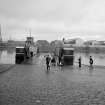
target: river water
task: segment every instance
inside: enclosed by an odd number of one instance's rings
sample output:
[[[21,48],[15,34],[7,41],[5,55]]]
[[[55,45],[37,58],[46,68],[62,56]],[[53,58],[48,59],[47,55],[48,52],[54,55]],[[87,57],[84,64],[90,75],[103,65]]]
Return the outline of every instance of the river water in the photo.
[[[15,64],[15,51],[11,49],[7,49],[9,50],[0,50],[0,64]]]
[[[105,66],[105,54],[103,53],[83,53],[75,52],[74,57],[74,64],[77,65],[78,63],[77,64],[79,56],[81,56],[82,60],[82,64],[89,65],[89,56],[91,55],[94,61],[94,65]],[[0,50],[0,64],[15,64],[15,51],[11,49],[7,50]]]

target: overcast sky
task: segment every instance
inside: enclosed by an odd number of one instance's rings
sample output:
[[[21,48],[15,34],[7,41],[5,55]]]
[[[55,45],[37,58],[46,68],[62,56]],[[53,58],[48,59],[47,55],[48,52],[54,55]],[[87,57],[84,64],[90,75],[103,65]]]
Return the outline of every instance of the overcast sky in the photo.
[[[29,35],[29,30],[31,30],[32,36],[34,36],[36,40],[41,39],[45,39],[49,41],[57,39],[60,39],[64,37],[67,39],[67,38],[80,37],[86,40],[95,39],[100,40],[104,40],[105,38],[105,0],[0,0],[0,22],[2,30],[2,33],[3,39],[8,39],[8,38],[21,40],[25,39],[25,37]]]

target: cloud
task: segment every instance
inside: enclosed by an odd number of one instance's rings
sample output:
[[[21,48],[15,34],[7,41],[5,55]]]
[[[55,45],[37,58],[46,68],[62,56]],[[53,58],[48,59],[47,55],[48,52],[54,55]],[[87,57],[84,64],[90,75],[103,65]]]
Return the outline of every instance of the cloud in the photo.
[[[0,0],[0,23],[2,27],[3,35],[3,37],[7,37],[10,35],[14,37],[14,38],[18,38],[19,35],[24,38],[24,34],[26,34],[30,31],[28,30],[31,29],[33,34],[36,34],[38,39],[46,38],[48,40],[56,39],[56,38],[68,33],[73,33],[72,36],[76,37],[80,36],[82,38],[83,36],[86,40],[88,37],[88,39],[96,37],[101,39],[102,38],[104,37],[105,29],[105,1],[103,0]]]

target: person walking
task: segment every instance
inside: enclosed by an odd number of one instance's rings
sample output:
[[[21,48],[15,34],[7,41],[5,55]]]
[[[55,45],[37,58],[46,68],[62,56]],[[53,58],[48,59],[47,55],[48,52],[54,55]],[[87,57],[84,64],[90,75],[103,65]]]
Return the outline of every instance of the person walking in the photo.
[[[46,62],[47,70],[50,70],[50,65],[51,57],[50,59],[49,54],[46,58]]]
[[[81,67],[81,58],[80,56],[78,60],[79,66],[80,69]]]
[[[90,61],[89,59],[90,67],[93,67],[93,60],[91,55],[90,57]]]

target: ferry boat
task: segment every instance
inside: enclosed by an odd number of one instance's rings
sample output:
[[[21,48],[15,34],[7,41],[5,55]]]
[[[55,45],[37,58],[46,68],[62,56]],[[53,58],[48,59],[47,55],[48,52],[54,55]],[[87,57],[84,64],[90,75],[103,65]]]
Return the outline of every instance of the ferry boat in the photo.
[[[58,65],[61,65],[59,64],[64,65],[73,65],[74,59],[74,48],[65,44],[64,43],[62,47],[59,47],[55,48],[55,54],[58,58]]]
[[[27,37],[26,42],[25,40],[25,45],[22,47],[16,47],[16,51],[15,60],[16,64],[18,64],[22,62],[26,59],[32,58],[33,56],[37,54],[37,51],[38,49],[34,42],[34,38],[32,37]]]
[[[25,48],[27,52],[25,53],[29,53],[27,55],[28,57],[32,57],[37,54],[37,49],[38,49],[34,42],[34,38],[32,37],[27,37],[27,39],[25,43]],[[28,49],[28,50],[27,51],[27,49]]]

